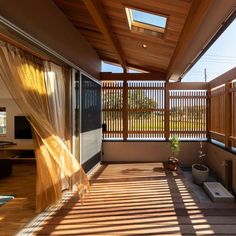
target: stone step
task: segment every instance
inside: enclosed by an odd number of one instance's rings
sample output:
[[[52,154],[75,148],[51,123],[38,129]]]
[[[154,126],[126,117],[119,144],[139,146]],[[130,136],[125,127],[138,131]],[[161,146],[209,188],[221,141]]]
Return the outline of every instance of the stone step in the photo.
[[[217,182],[204,182],[204,189],[210,197],[211,198],[213,202],[232,202],[234,201],[234,197],[221,183]]]

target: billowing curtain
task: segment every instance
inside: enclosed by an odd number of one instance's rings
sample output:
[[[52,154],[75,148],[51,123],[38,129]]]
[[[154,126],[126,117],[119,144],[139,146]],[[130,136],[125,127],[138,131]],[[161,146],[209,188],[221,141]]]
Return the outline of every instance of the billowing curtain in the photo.
[[[51,123],[53,127],[57,134],[64,143],[67,144],[65,136],[66,136],[66,129],[65,116],[66,118],[65,109],[65,80],[70,78],[65,78],[66,76],[63,72],[63,68],[53,63],[46,61],[44,63],[45,79],[45,81],[46,89],[48,97],[48,103],[50,111],[50,115]],[[63,172],[61,172],[62,186],[62,190],[68,189],[69,187],[69,179],[65,176]],[[64,160],[64,153],[61,153],[61,165],[63,166],[65,165]]]
[[[39,212],[61,199],[62,195],[62,179],[68,180],[71,188],[76,185],[81,196],[84,194],[89,187],[89,183],[87,177],[79,163],[73,156],[65,144],[64,140],[65,128],[64,122],[65,113],[63,93],[63,78],[59,78],[61,75],[55,65],[51,64],[45,64],[44,66],[42,61],[12,46],[0,41],[0,74],[1,78],[5,83],[15,101],[24,114],[26,114],[34,130],[34,140],[37,165],[37,178],[36,201],[36,211]]]

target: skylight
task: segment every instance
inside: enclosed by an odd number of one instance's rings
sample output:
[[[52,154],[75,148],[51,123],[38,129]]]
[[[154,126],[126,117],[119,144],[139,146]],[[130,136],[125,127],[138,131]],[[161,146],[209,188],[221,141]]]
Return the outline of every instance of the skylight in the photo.
[[[137,9],[125,8],[128,20],[130,30],[132,31],[136,31],[143,32],[142,29],[148,31],[153,35],[156,35],[152,33],[154,32],[163,34],[165,30],[167,22],[167,17],[150,13],[138,10]]]
[[[152,14],[144,12],[137,10],[135,10],[131,9],[131,10],[133,17],[133,21],[139,22],[145,24],[151,25],[157,27],[165,28],[166,26],[166,24],[167,18],[162,16]]]

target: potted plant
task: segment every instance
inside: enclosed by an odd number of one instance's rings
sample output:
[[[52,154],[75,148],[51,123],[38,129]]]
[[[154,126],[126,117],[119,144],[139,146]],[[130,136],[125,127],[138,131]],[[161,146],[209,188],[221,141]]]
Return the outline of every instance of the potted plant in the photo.
[[[173,156],[169,157],[168,161],[168,165],[170,170],[175,170],[173,171],[177,170],[178,162],[178,157],[180,150],[180,143],[179,139],[175,134],[170,141],[170,146],[172,155]]]
[[[205,165],[203,164],[205,160],[206,154],[203,153],[203,145],[201,140],[200,145],[199,153],[198,157],[199,163],[195,164],[192,165],[192,172],[193,180],[196,184],[200,185],[207,180],[207,179],[209,175],[209,168]]]

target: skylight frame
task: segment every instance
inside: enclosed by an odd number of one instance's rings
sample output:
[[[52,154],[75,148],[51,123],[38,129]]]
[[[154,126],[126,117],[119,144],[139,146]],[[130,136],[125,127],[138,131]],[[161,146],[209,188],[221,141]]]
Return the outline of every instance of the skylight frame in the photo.
[[[163,14],[156,13],[148,11],[142,10],[135,8],[127,6],[125,7],[126,15],[128,20],[128,24],[131,31],[133,27],[137,27],[143,29],[145,29],[151,31],[157,32],[163,34],[164,34],[167,28],[168,20],[168,16]],[[132,10],[133,11],[137,11],[142,13],[149,14],[153,17],[154,16],[165,18],[166,18],[165,25],[164,27],[140,21],[134,19]]]

